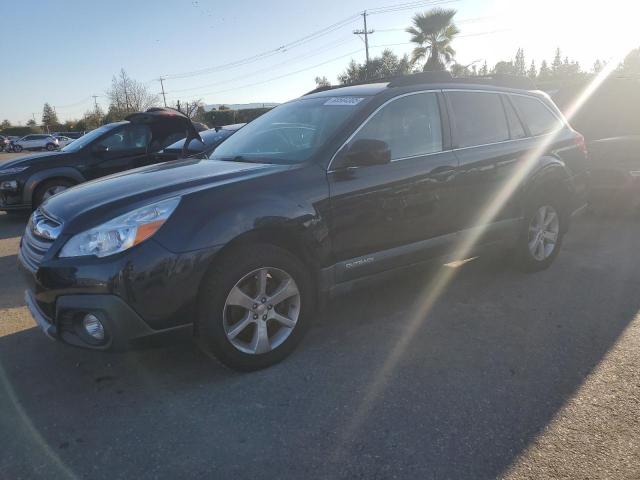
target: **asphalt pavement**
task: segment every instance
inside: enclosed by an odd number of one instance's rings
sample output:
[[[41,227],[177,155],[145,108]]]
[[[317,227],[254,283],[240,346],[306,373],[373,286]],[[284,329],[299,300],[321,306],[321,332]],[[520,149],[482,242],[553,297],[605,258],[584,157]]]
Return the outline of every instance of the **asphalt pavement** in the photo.
[[[640,479],[640,256],[640,223],[637,219],[584,217],[576,221],[555,264],[547,271],[526,276],[505,266],[498,255],[443,267],[434,266],[331,301],[294,355],[275,367],[251,374],[234,373],[200,353],[187,336],[176,338],[175,342],[117,354],[84,351],[49,341],[36,327],[23,305],[23,284],[16,267],[16,251],[26,218],[0,214],[0,478],[190,478],[253,479],[532,478]],[[424,311],[424,303],[444,271],[451,279],[431,309]]]

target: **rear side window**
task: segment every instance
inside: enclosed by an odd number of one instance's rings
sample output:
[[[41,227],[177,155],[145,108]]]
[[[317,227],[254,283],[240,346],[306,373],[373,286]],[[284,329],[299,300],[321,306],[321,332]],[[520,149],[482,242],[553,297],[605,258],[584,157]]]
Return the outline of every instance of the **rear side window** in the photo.
[[[369,139],[382,140],[389,145],[392,160],[428,154],[442,151],[442,135],[440,115],[436,93],[420,93],[410,95],[393,100],[374,115],[355,136],[352,141],[363,139]]]
[[[516,95],[512,95],[511,98],[520,113],[523,120],[528,127],[533,136],[545,134],[561,127],[562,125],[558,118],[539,100],[531,97]]]
[[[503,96],[502,98],[509,127],[511,135],[511,139],[521,139],[526,137],[526,134],[522,125],[512,105],[507,97]]]
[[[448,92],[456,128],[458,147],[467,147],[494,143],[509,140],[509,131],[502,103],[499,94],[479,92]]]

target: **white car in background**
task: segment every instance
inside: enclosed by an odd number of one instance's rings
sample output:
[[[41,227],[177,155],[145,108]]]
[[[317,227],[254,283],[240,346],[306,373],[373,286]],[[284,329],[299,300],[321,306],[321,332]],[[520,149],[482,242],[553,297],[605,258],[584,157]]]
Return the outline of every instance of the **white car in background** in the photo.
[[[74,141],[74,140],[75,139],[60,135],[55,136],[55,137],[58,141],[58,148],[62,148]]]
[[[46,134],[29,134],[14,142],[14,151],[19,152],[23,150],[36,150],[45,149],[49,151],[52,151],[58,148],[59,144],[58,140],[53,136]]]

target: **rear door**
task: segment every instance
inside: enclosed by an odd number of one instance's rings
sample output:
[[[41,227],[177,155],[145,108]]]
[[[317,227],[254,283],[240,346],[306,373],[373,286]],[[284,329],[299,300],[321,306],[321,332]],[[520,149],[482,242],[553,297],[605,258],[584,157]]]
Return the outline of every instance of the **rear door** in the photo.
[[[391,162],[386,164],[343,168],[332,164],[328,173],[331,196],[331,234],[334,257],[338,265],[336,279],[342,281],[418,261],[421,256],[438,249],[427,241],[449,233],[448,222],[454,196],[449,187],[458,162],[449,148],[448,124],[442,122],[440,113],[444,108],[444,99],[438,91],[412,93],[392,99],[378,109],[355,133],[344,148],[359,140],[366,139],[382,140],[387,143],[391,152]]]
[[[135,124],[127,124],[114,130],[91,146],[90,150],[92,158],[91,167],[85,171],[88,179],[95,178],[134,168],[144,164],[147,157],[148,148],[151,137],[151,131],[147,125]]]
[[[518,166],[524,161],[529,147],[524,127],[506,96],[498,92],[466,90],[452,90],[446,92],[449,107],[451,112],[452,138],[455,153],[460,163],[460,172],[456,183],[460,194],[457,199],[456,229],[460,231],[468,231],[475,235],[473,243],[488,242],[501,238],[508,233],[512,233],[519,215],[518,204],[512,192],[517,185]]]

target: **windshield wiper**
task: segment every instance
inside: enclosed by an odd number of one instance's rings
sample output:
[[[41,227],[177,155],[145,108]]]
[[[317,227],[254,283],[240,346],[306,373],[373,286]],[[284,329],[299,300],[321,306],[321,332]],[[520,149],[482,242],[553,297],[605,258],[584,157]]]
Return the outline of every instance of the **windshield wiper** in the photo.
[[[220,160],[227,161],[237,162],[248,163],[272,163],[261,159],[256,159],[248,158],[244,156],[240,155],[238,155],[234,157],[220,158]]]

